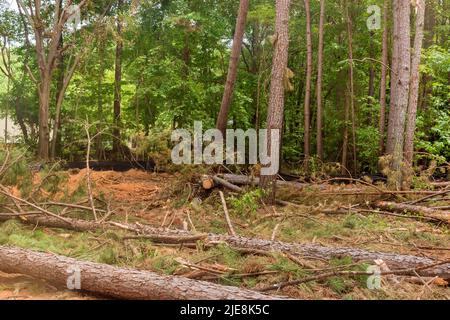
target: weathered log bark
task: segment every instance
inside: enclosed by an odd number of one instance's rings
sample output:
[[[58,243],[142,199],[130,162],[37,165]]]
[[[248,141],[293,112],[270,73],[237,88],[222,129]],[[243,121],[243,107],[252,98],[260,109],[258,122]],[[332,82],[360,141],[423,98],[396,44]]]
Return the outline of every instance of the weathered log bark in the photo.
[[[105,226],[94,222],[83,220],[69,218],[65,218],[65,220],[61,220],[53,217],[45,216],[37,214],[37,215],[20,215],[15,216],[11,215],[0,214],[0,223],[17,217],[21,217],[20,221],[23,223],[30,224],[37,226],[44,226],[52,228],[59,228],[63,229],[83,232],[99,230]]]
[[[156,273],[116,267],[104,264],[82,261],[57,255],[10,247],[0,246],[0,270],[4,272],[22,274],[45,280],[60,286],[66,286],[71,283],[72,278],[79,274],[80,278],[78,289],[89,292],[115,298],[124,299],[149,300],[233,300],[237,299],[252,300],[262,300],[283,299],[282,297],[265,295],[254,291],[221,285],[174,276],[163,276]]]
[[[232,191],[240,193],[244,191],[242,188],[223,179],[217,176],[215,176],[214,175],[213,180],[217,185],[221,185]]]
[[[265,252],[276,251],[285,252],[297,256],[305,256],[315,258],[327,259],[348,256],[357,261],[372,261],[378,259],[383,259],[391,269],[412,268],[430,265],[436,262],[432,259],[408,255],[392,253],[369,251],[355,248],[337,247],[328,247],[315,244],[301,244],[289,243],[259,239],[212,234],[203,235],[205,243],[211,246],[216,244],[225,243],[234,248]],[[150,239],[156,242],[160,242],[167,238],[174,239],[180,239],[181,242],[189,242],[188,239],[192,238],[195,234],[186,231],[176,230],[170,230],[137,224],[100,224],[93,222],[72,219],[70,224],[58,219],[43,216],[38,218],[39,225],[56,228],[67,228],[71,230],[76,230],[79,226],[79,231],[92,231],[101,228],[121,228],[136,233],[143,238]],[[446,279],[450,278],[450,264],[446,264],[435,268],[418,272],[420,275],[429,276],[437,276]],[[20,220],[24,223],[29,223],[35,226],[37,221],[27,217],[27,220]],[[0,220],[6,220],[12,217],[0,217]]]
[[[305,256],[315,258],[327,259],[343,257],[347,256],[356,261],[372,261],[378,259],[384,260],[390,269],[412,268],[430,265],[436,262],[432,259],[414,256],[391,253],[371,251],[356,248],[336,247],[328,247],[315,244],[298,244],[258,239],[217,235],[209,235],[209,240],[222,241],[233,247],[249,249],[254,249],[266,251],[276,251],[287,252],[295,256]],[[446,264],[429,270],[420,271],[419,274],[426,276],[438,276],[445,279],[450,278],[450,264]]]
[[[381,201],[376,203],[376,206],[385,210],[391,211],[402,212],[407,212],[424,216],[440,220],[450,225],[450,212],[443,211],[437,209],[420,206],[390,202]]]
[[[258,177],[252,177],[243,175],[225,174],[224,173],[223,177],[225,180],[233,184],[238,185],[243,185],[258,186],[260,182],[260,178]],[[277,186],[295,187],[293,188],[300,189],[300,190],[310,185],[306,184],[295,182],[290,181],[276,180]]]

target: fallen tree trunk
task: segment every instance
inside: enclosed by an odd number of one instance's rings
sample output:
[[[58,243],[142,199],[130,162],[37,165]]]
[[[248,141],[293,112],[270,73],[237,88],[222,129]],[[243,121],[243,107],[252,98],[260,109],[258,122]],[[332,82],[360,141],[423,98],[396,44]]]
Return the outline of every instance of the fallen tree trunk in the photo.
[[[225,243],[234,248],[252,251],[266,252],[277,251],[291,254],[295,256],[300,256],[323,259],[338,258],[348,256],[357,261],[370,261],[381,259],[392,269],[410,268],[421,267],[435,263],[436,261],[432,259],[416,256],[382,252],[370,251],[348,247],[330,247],[314,244],[303,244],[289,243],[259,239],[212,234],[206,234],[198,235],[187,231],[175,230],[170,230],[138,224],[123,224],[110,222],[104,224],[74,219],[70,219],[70,224],[51,217],[44,216],[40,217],[28,217],[21,222],[56,228],[67,228],[71,230],[84,231],[91,231],[108,228],[118,228],[136,233],[140,237],[161,243],[186,243],[191,244],[196,241],[201,240],[205,241],[209,246]],[[417,272],[421,275],[426,276],[438,276],[445,279],[450,279],[450,263],[430,269]],[[0,219],[6,220],[11,218],[4,217]],[[166,242],[168,238],[171,242]]]
[[[266,295],[250,290],[226,286],[174,276],[163,276],[156,273],[116,267],[104,264],[82,261],[71,258],[12,247],[0,246],[0,270],[7,273],[22,274],[45,280],[60,286],[66,286],[70,284],[80,284],[76,289],[115,298],[124,299],[147,300],[263,300],[283,299],[283,297]],[[80,276],[78,283],[75,277]]]
[[[39,215],[39,214],[24,215],[18,214],[14,215],[4,214],[0,214],[0,221],[5,221],[9,220],[13,218],[20,218],[21,223],[31,224],[37,226],[43,226],[53,228],[58,228],[82,232],[91,231],[95,231],[103,228],[106,226],[101,224],[89,221],[79,219],[65,218],[66,221],[51,217]]]
[[[222,178],[229,182],[236,185],[242,185],[259,186],[260,178],[258,177],[252,177],[244,175],[224,174]],[[293,187],[300,190],[311,185],[302,183],[290,181],[277,180],[277,186]]]
[[[226,243],[233,247],[261,250],[264,251],[276,251],[287,252],[293,255],[300,256],[323,259],[350,257],[356,261],[372,261],[380,259],[384,261],[391,269],[412,268],[421,267],[435,263],[436,261],[432,259],[415,256],[392,253],[371,251],[356,248],[346,247],[330,247],[314,244],[299,244],[248,238],[227,236],[223,235],[210,235],[209,240],[221,241]],[[450,279],[450,264],[446,264],[429,270],[418,271],[419,275],[430,276],[438,276],[444,279]]]
[[[431,182],[431,185],[437,188],[443,188],[450,187],[450,181],[444,181],[442,182]]]
[[[213,181],[218,185],[221,185],[230,190],[235,192],[240,193],[244,191],[242,188],[229,182],[228,181],[217,176],[213,176],[215,177],[212,177]]]
[[[407,204],[403,204],[392,202],[381,201],[376,203],[376,206],[384,210],[399,212],[407,212],[420,215],[431,218],[440,220],[450,225],[450,212],[440,210],[426,207]]]

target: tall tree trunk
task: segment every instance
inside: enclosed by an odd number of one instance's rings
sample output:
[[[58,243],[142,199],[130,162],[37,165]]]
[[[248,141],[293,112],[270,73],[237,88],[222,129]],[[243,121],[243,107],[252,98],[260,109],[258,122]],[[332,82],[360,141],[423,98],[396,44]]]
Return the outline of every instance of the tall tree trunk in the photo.
[[[425,0],[417,0],[417,10],[415,26],[414,52],[413,54],[411,68],[411,78],[407,116],[406,131],[404,151],[405,151],[405,161],[409,164],[413,164],[414,148],[414,141],[416,126],[416,118],[418,105],[418,101],[420,77],[420,73],[419,69],[424,35],[424,27],[425,7],[426,5]]]
[[[384,0],[383,21],[383,26],[382,51],[382,59],[380,89],[380,105],[379,128],[379,136],[380,134],[379,147],[380,155],[384,155],[385,143],[386,114],[386,101],[387,81],[388,67],[389,61],[388,57],[389,45],[388,39],[389,35],[388,16],[389,12],[389,0]]]
[[[103,92],[102,85],[103,87],[104,67],[104,57],[105,51],[104,42],[100,39],[98,44],[99,46],[98,52],[99,62],[99,71],[97,79],[97,108],[98,118],[97,133],[100,133],[103,127],[102,123],[103,121]],[[96,156],[97,160],[101,160],[104,154],[103,143],[103,139],[102,134],[98,134],[96,138]]]
[[[437,5],[435,0],[428,0],[428,5],[425,14],[424,28],[425,32],[424,37],[424,47],[429,48],[434,42],[435,31],[436,25],[436,10],[438,6]]]
[[[369,110],[372,110],[372,106],[374,101],[375,93],[375,71],[374,58],[375,60],[374,53],[374,33],[372,30],[370,33],[369,55],[370,57],[369,80],[368,87],[368,99],[367,103],[369,107]],[[373,114],[374,113],[370,112],[368,121],[369,125],[373,125],[372,119],[373,121]]]
[[[345,95],[344,110],[344,122],[343,145],[342,150],[341,167],[341,171],[342,175],[347,175],[349,172],[347,168],[348,166],[348,157],[349,135],[349,130],[350,108],[350,97],[348,93],[349,84],[347,81],[347,89],[344,95]]]
[[[304,0],[306,15],[306,29],[307,51],[307,59],[306,82],[306,89],[304,103],[304,152],[305,158],[304,165],[306,171],[309,167],[310,152],[310,148],[311,112],[310,108],[311,92],[312,66],[313,62],[311,22],[310,5],[310,0]]]
[[[42,161],[47,161],[49,157],[49,139],[50,135],[49,124],[49,106],[50,100],[51,80],[51,76],[45,72],[41,72],[41,77],[39,87],[39,133],[38,152],[38,156]]]
[[[391,168],[393,174],[389,183],[398,188],[402,188],[403,180],[401,168],[403,160],[403,152],[406,115],[408,104],[411,62],[410,43],[410,0],[397,0],[393,1],[394,7],[394,28],[393,51],[393,66],[392,76],[391,103],[389,115],[389,119],[387,145],[387,154],[392,157]]]
[[[352,18],[349,13],[349,6],[346,0],[346,7],[347,29],[348,40],[349,72],[349,98],[351,115],[352,127],[352,132],[353,166],[353,171],[356,176],[358,167],[357,166],[357,158],[356,135],[356,125],[355,104],[354,81],[354,71],[353,48],[353,33],[352,31],[353,27],[352,22]]]
[[[7,95],[8,95],[6,104],[5,109],[5,125],[4,123],[5,129],[4,134],[4,138],[5,146],[8,142],[8,126],[9,108],[9,101],[10,83],[11,80],[8,76],[7,83]]]
[[[118,0],[117,5],[118,12],[117,15],[117,38],[115,58],[115,72],[114,95],[114,118],[113,141],[113,153],[116,158],[120,157],[121,147],[121,92],[122,70],[122,61],[123,43],[122,34],[123,22],[122,11],[124,0]]]
[[[317,154],[319,159],[323,161],[323,117],[322,94],[322,89],[323,67],[323,60],[324,38],[325,9],[326,0],[321,0],[320,3],[321,4],[320,9],[319,35],[318,59],[317,86],[317,149]]]
[[[285,95],[284,78],[286,73],[288,61],[289,37],[289,14],[290,0],[276,0],[276,37],[272,68],[269,104],[268,108],[267,123],[268,134],[267,137],[267,152],[272,155],[274,152],[279,151],[281,142],[281,133],[283,126],[284,102]],[[262,188],[266,189],[268,193],[268,203],[275,203],[276,181],[276,174],[273,175],[262,175],[260,181]],[[271,145],[271,138],[272,130],[278,130],[278,143],[275,147]]]
[[[236,80],[240,54],[242,49],[242,44],[245,31],[247,16],[249,8],[249,0],[240,0],[240,4],[238,14],[231,55],[226,83],[220,110],[217,121],[217,129],[219,129],[225,137],[226,127],[227,129],[228,116],[232,100],[235,83]]]
[[[64,83],[65,73],[64,58],[64,54],[60,53],[56,65],[59,70],[57,84],[56,99],[55,103],[56,107],[55,113],[53,133],[51,142],[50,153],[50,157],[53,161],[56,156],[56,152],[57,144],[59,143],[60,137],[58,134],[61,124],[61,109],[62,103],[60,103],[60,96],[64,94],[63,91]],[[64,37],[62,32],[59,41],[58,50],[62,50],[64,43]],[[59,0],[59,7],[62,8],[62,0]]]

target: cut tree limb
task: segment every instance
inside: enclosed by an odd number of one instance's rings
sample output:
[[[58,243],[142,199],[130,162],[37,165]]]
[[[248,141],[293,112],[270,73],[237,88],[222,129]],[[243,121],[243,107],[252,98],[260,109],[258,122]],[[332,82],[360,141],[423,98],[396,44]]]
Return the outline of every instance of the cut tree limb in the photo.
[[[229,182],[228,181],[217,176],[212,177],[213,180],[216,184],[221,185],[230,190],[235,192],[240,193],[244,191],[242,188],[236,185]]]
[[[242,185],[259,186],[260,181],[260,177],[252,177],[244,175],[224,174],[223,179],[235,185]],[[311,185],[302,183],[289,181],[277,180],[277,185],[279,186],[292,187],[301,190],[306,187]]]
[[[219,191],[224,211],[225,217],[229,231],[229,234],[233,236],[236,236],[236,233],[231,222],[226,202],[224,195],[222,191]]]
[[[55,214],[28,201],[15,196],[8,191],[4,186],[0,185],[0,193],[10,198],[15,202],[17,201],[27,205],[47,215],[68,223],[70,221],[66,219]]]
[[[7,273],[22,274],[45,280],[60,286],[65,286],[72,283],[70,279],[80,275],[80,290],[120,299],[155,300],[231,300],[239,299],[250,300],[262,300],[283,299],[283,297],[265,295],[254,291],[221,285],[174,276],[163,276],[156,273],[116,267],[104,264],[82,261],[57,255],[10,247],[0,246],[0,270]]]
[[[376,206],[385,210],[391,211],[402,212],[407,212],[420,215],[431,218],[441,220],[446,223],[450,225],[450,212],[435,209],[422,206],[418,206],[406,204],[402,204],[391,202],[380,201],[376,203]]]

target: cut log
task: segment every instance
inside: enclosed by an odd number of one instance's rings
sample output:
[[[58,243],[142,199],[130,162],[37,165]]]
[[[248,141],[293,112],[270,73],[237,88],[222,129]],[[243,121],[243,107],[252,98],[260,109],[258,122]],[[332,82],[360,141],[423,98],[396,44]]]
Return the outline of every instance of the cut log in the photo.
[[[212,177],[213,180],[216,184],[221,185],[230,190],[235,192],[240,193],[244,191],[242,188],[223,179],[217,176]]]
[[[415,256],[392,253],[372,251],[348,247],[329,247],[316,244],[301,244],[280,242],[261,239],[229,236],[227,235],[207,234],[202,236],[207,245],[211,246],[223,243],[227,244],[231,247],[242,250],[265,252],[280,252],[287,253],[297,256],[323,259],[340,258],[348,256],[357,261],[373,261],[378,259],[382,259],[393,270],[397,269],[421,267],[435,263],[433,259]],[[21,219],[20,221],[34,225],[38,222],[40,226],[44,226],[56,228],[67,228],[74,231],[78,226],[80,231],[91,231],[102,228],[120,228],[135,233],[139,236],[146,239],[150,239],[156,242],[163,242],[166,238],[175,239],[190,239],[198,235],[187,231],[156,228],[150,226],[138,224],[120,224],[116,223],[104,224],[100,224],[93,222],[72,219],[70,224],[55,218],[44,216],[38,218],[31,216],[25,221]],[[444,279],[450,279],[450,264],[446,264],[432,269],[420,271],[419,274],[425,276],[438,276]],[[4,217],[0,219],[6,220],[11,218]]]
[[[258,177],[252,177],[244,175],[224,174],[223,177],[225,180],[233,184],[238,185],[242,185],[259,186],[260,178]],[[295,188],[299,190],[301,190],[306,187],[311,185],[292,181],[289,181],[277,180],[277,185],[286,187]]]
[[[390,211],[401,212],[406,212],[424,216],[435,219],[440,220],[450,225],[450,212],[440,210],[427,207],[407,204],[403,204],[391,202],[380,201],[376,203],[376,206],[384,210]]]
[[[82,261],[71,258],[12,247],[0,246],[0,270],[7,273],[22,274],[47,281],[59,286],[79,285],[76,289],[104,296],[121,299],[149,300],[263,300],[284,299],[283,297],[266,295],[250,290],[216,284],[202,281],[198,281],[176,276],[163,276],[156,273],[116,267],[104,264]],[[79,274],[79,283],[76,278]]]
[[[205,175],[203,177],[202,175],[201,181],[203,189],[208,190],[213,189],[215,185],[214,182],[213,178],[209,176]]]

